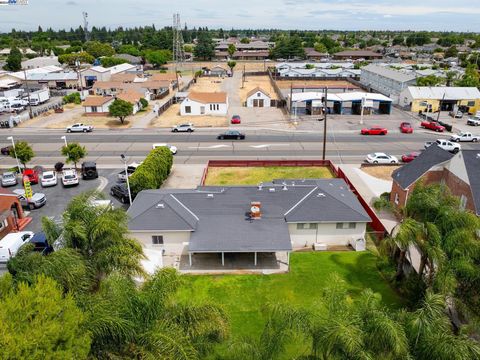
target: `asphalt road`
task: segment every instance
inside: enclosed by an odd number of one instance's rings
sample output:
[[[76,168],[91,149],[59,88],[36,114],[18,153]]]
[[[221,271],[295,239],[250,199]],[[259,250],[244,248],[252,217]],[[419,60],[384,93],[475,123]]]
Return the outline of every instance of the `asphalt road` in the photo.
[[[88,160],[96,161],[100,168],[117,168],[121,166],[120,154],[125,154],[129,161],[138,161],[144,158],[154,143],[169,143],[179,148],[174,162],[198,164],[205,163],[210,159],[314,159],[322,157],[323,137],[322,132],[292,132],[256,129],[245,129],[246,139],[238,141],[217,140],[216,136],[225,129],[203,129],[190,133],[173,134],[166,129],[116,130],[97,130],[92,133],[66,134],[60,130],[35,130],[18,128],[4,131],[5,140],[0,140],[0,145],[5,147],[9,144],[6,138],[11,135],[17,140],[25,140],[32,144],[36,155],[31,164],[51,167],[55,162],[64,160],[60,153],[60,149],[63,144],[62,136],[66,135],[68,142],[78,142],[85,146],[88,152]],[[408,152],[422,150],[424,142],[442,138],[448,138],[451,133],[438,133],[426,130],[419,130],[412,134],[402,134],[397,131],[391,131],[387,136],[363,136],[353,129],[327,132],[327,148],[326,157],[337,163],[361,163],[366,155],[372,152],[384,152],[398,156]],[[3,156],[0,160],[0,167],[7,167],[15,165],[14,159]],[[462,143],[463,149],[480,149],[480,144]]]

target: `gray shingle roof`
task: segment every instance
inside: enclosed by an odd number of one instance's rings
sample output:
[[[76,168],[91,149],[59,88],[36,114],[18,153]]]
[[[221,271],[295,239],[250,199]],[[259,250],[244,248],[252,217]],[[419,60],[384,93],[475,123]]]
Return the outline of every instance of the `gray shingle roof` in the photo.
[[[468,176],[475,207],[475,213],[480,216],[480,151],[476,150],[463,150],[461,153],[463,157]]]
[[[249,186],[227,187],[200,187],[195,190],[169,190],[165,189],[141,191],[128,211],[130,219],[128,228],[132,231],[146,230],[157,231],[192,231],[188,250],[195,252],[219,252],[284,251],[291,250],[291,242],[288,229],[288,222],[367,222],[371,220],[355,196],[342,179],[322,179],[302,181],[278,180],[274,183],[266,184],[261,188]],[[252,200],[261,202],[261,220],[250,220],[249,213]]]
[[[403,189],[407,189],[411,185],[427,172],[431,168],[434,166],[444,162],[450,160],[454,155],[449,152],[442,149],[435,144],[433,144],[421,153],[417,158],[396,170],[392,173],[392,177]]]
[[[386,78],[391,79],[395,81],[405,83],[416,79],[416,74],[409,74],[393,69],[384,66],[372,64],[369,64],[360,70],[373,73]]]

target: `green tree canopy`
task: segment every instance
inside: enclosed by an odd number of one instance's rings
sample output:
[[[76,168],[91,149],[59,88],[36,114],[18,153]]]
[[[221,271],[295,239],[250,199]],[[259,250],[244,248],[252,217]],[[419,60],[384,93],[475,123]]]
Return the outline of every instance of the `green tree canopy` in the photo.
[[[26,164],[32,160],[35,156],[35,154],[31,146],[25,141],[17,141],[15,144],[15,151],[11,150],[9,154],[13,158],[17,157],[19,161],[24,167],[26,170]]]
[[[112,57],[102,57],[100,60],[102,66],[106,67],[110,67],[121,64],[126,63],[128,63],[128,61],[124,59],[120,58]]]
[[[456,82],[456,86],[465,87],[480,87],[480,76],[478,72],[478,68],[477,65],[473,64],[468,64],[464,74],[461,79]]]
[[[124,124],[125,118],[133,114],[133,105],[129,102],[119,99],[115,99],[109,108],[109,114],[110,116],[119,118],[119,119],[123,125]]]
[[[55,281],[41,274],[31,286],[26,283],[19,283],[17,288],[11,288],[9,292],[0,294],[0,359],[86,359],[89,353],[91,340],[90,335],[85,329],[85,316],[76,304],[71,294],[64,295]]]
[[[194,50],[194,55],[196,58],[200,58],[204,60],[209,60],[213,57],[215,53],[214,48],[214,44],[211,35],[206,31],[200,31],[197,36],[197,44]]]
[[[235,67],[237,63],[236,61],[231,60],[227,62],[228,67],[230,68],[233,73],[233,70]]]
[[[434,75],[427,75],[429,76],[420,77],[416,79],[416,82],[417,86],[428,86],[430,87],[437,86],[443,83],[444,81],[444,79],[436,76]]]
[[[230,57],[234,54],[236,50],[236,46],[233,44],[229,44],[227,50],[228,53]]]
[[[66,64],[71,66],[75,66],[77,61],[77,59],[80,63],[84,63],[91,64],[96,60],[93,56],[86,52],[80,52],[76,53],[72,53],[60,55],[57,60],[62,64]]]
[[[96,41],[89,41],[84,44],[85,51],[95,58],[97,58],[105,56],[109,57],[115,54],[115,51],[111,45],[103,43]]]
[[[12,71],[16,72],[17,71],[21,70],[22,66],[21,64],[22,60],[22,54],[20,50],[16,47],[12,47],[8,56],[6,60],[6,64],[4,67],[5,70]]]
[[[151,50],[153,51],[148,51],[145,53],[145,57],[148,62],[152,64],[155,68],[157,68],[171,60],[172,60],[172,54],[170,50]]]
[[[70,143],[66,145],[68,146],[63,146],[61,150],[62,155],[66,157],[66,162],[69,163],[74,163],[75,169],[77,169],[77,163],[87,155],[87,152],[85,147],[80,145],[79,143]]]

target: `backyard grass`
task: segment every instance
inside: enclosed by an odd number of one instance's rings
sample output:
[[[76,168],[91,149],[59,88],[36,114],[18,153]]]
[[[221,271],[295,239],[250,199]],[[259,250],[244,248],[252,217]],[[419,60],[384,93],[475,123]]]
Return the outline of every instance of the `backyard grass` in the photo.
[[[205,183],[205,185],[257,185],[262,182],[267,182],[276,179],[302,179],[325,178],[334,178],[329,168],[325,167],[210,167],[208,173]]]
[[[230,317],[231,327],[231,333],[234,338],[240,336],[258,336],[263,329],[265,308],[270,304],[282,303],[309,308],[314,306],[321,298],[322,290],[328,285],[329,277],[332,273],[336,273],[346,282],[351,296],[356,297],[363,289],[370,288],[381,295],[386,306],[396,310],[402,306],[401,300],[397,295],[381,277],[375,265],[376,258],[371,252],[351,252],[302,252],[292,253],[290,259],[290,272],[286,274],[264,275],[231,275],[203,276],[183,275],[183,284],[178,293],[181,300],[188,301],[207,301],[222,305]]]

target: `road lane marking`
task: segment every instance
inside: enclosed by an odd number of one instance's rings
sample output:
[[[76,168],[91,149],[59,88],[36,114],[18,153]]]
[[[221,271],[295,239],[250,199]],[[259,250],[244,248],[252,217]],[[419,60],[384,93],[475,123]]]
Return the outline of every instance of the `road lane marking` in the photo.
[[[199,146],[189,147],[189,149],[215,149],[220,148],[231,147],[231,145],[226,145],[223,144],[219,145],[203,146]]]
[[[263,144],[259,145],[250,145],[251,148],[255,148],[258,149],[263,148],[267,148],[273,146],[290,146],[290,144]]]

